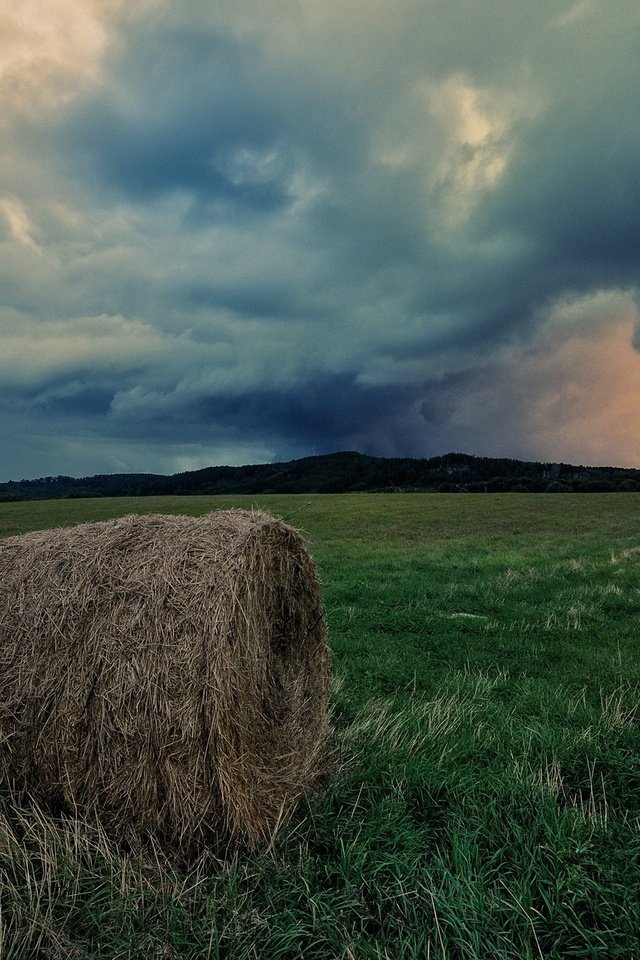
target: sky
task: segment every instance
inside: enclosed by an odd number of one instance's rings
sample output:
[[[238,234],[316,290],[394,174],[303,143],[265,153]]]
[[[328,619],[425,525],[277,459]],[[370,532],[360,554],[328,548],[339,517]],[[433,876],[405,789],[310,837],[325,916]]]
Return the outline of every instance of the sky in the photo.
[[[210,465],[266,462],[341,450],[384,456],[432,456],[452,451],[535,460],[640,467],[640,5],[634,0],[139,0],[0,0],[0,430],[3,440],[0,480],[120,472],[172,473]]]

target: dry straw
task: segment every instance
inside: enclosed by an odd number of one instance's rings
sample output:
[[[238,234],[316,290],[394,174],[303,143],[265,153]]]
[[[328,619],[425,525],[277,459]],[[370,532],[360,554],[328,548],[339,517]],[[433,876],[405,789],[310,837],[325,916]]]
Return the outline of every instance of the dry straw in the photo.
[[[184,849],[221,830],[253,847],[267,839],[318,774],[327,730],[329,658],[316,569],[298,532],[265,513],[230,510],[201,517],[142,515],[13,537],[0,543],[0,778],[42,801],[94,815],[123,837],[150,836]]]

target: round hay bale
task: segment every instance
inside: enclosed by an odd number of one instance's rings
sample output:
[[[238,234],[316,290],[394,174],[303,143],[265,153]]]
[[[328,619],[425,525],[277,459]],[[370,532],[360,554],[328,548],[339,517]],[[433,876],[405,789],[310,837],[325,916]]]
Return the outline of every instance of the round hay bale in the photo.
[[[90,814],[126,837],[152,835],[173,846],[187,846],[221,829],[253,847],[268,838],[319,773],[328,722],[329,654],[316,570],[299,533],[266,513],[229,510],[200,517],[143,515],[28,534],[0,541],[0,776],[35,798]]]

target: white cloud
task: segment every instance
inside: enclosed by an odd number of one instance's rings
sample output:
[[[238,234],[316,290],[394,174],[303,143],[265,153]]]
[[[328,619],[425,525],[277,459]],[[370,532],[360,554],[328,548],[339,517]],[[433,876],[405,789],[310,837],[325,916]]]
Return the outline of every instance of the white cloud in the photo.
[[[33,238],[33,226],[22,203],[17,198],[10,196],[5,196],[0,198],[0,210],[4,215],[8,223],[12,236],[25,246],[36,252],[41,252],[39,246]]]
[[[111,0],[21,0],[19,4],[6,0],[0,0],[0,31],[3,37],[0,52],[0,103],[4,109],[28,111],[36,107],[54,107],[65,101],[77,88],[79,83],[95,82],[100,74],[101,63],[109,40],[109,32],[105,21],[118,5]]]
[[[426,101],[428,114],[434,124],[439,146],[432,165],[427,172],[427,181],[431,190],[441,191],[444,222],[450,227],[460,226],[486,192],[496,187],[507,166],[515,144],[514,126],[524,120],[531,120],[540,107],[531,91],[525,92],[524,81],[520,92],[480,86],[463,74],[453,74],[438,83],[422,83],[421,88]]]
[[[0,333],[2,340],[2,351],[0,355],[0,374],[5,390],[8,386],[33,388],[46,385],[53,380],[57,381],[62,377],[77,377],[80,373],[88,384],[97,372],[121,372],[138,367],[141,362],[148,366],[170,356],[176,342],[181,347],[181,341],[176,338],[165,338],[156,330],[147,324],[119,316],[86,317],[40,323],[11,311],[4,311],[0,317]]]
[[[623,326],[627,328],[640,320],[637,290],[600,289],[592,293],[563,295],[557,298],[543,311],[544,315],[538,336],[553,339],[562,338],[597,339],[608,335],[610,326]]]

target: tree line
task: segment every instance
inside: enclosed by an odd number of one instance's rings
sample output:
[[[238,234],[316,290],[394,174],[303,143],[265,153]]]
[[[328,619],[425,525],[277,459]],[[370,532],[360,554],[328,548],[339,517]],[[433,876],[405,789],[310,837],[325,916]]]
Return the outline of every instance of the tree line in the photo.
[[[52,476],[0,483],[0,501],[92,497],[187,495],[368,492],[393,492],[414,491],[460,493],[535,492],[631,492],[640,490],[640,470],[628,468],[578,466],[561,463],[547,463],[480,457],[459,453],[430,458],[383,458],[364,455],[354,452],[341,452],[276,463],[239,466],[218,466],[166,476],[154,474],[110,474],[79,478],[67,476]]]

